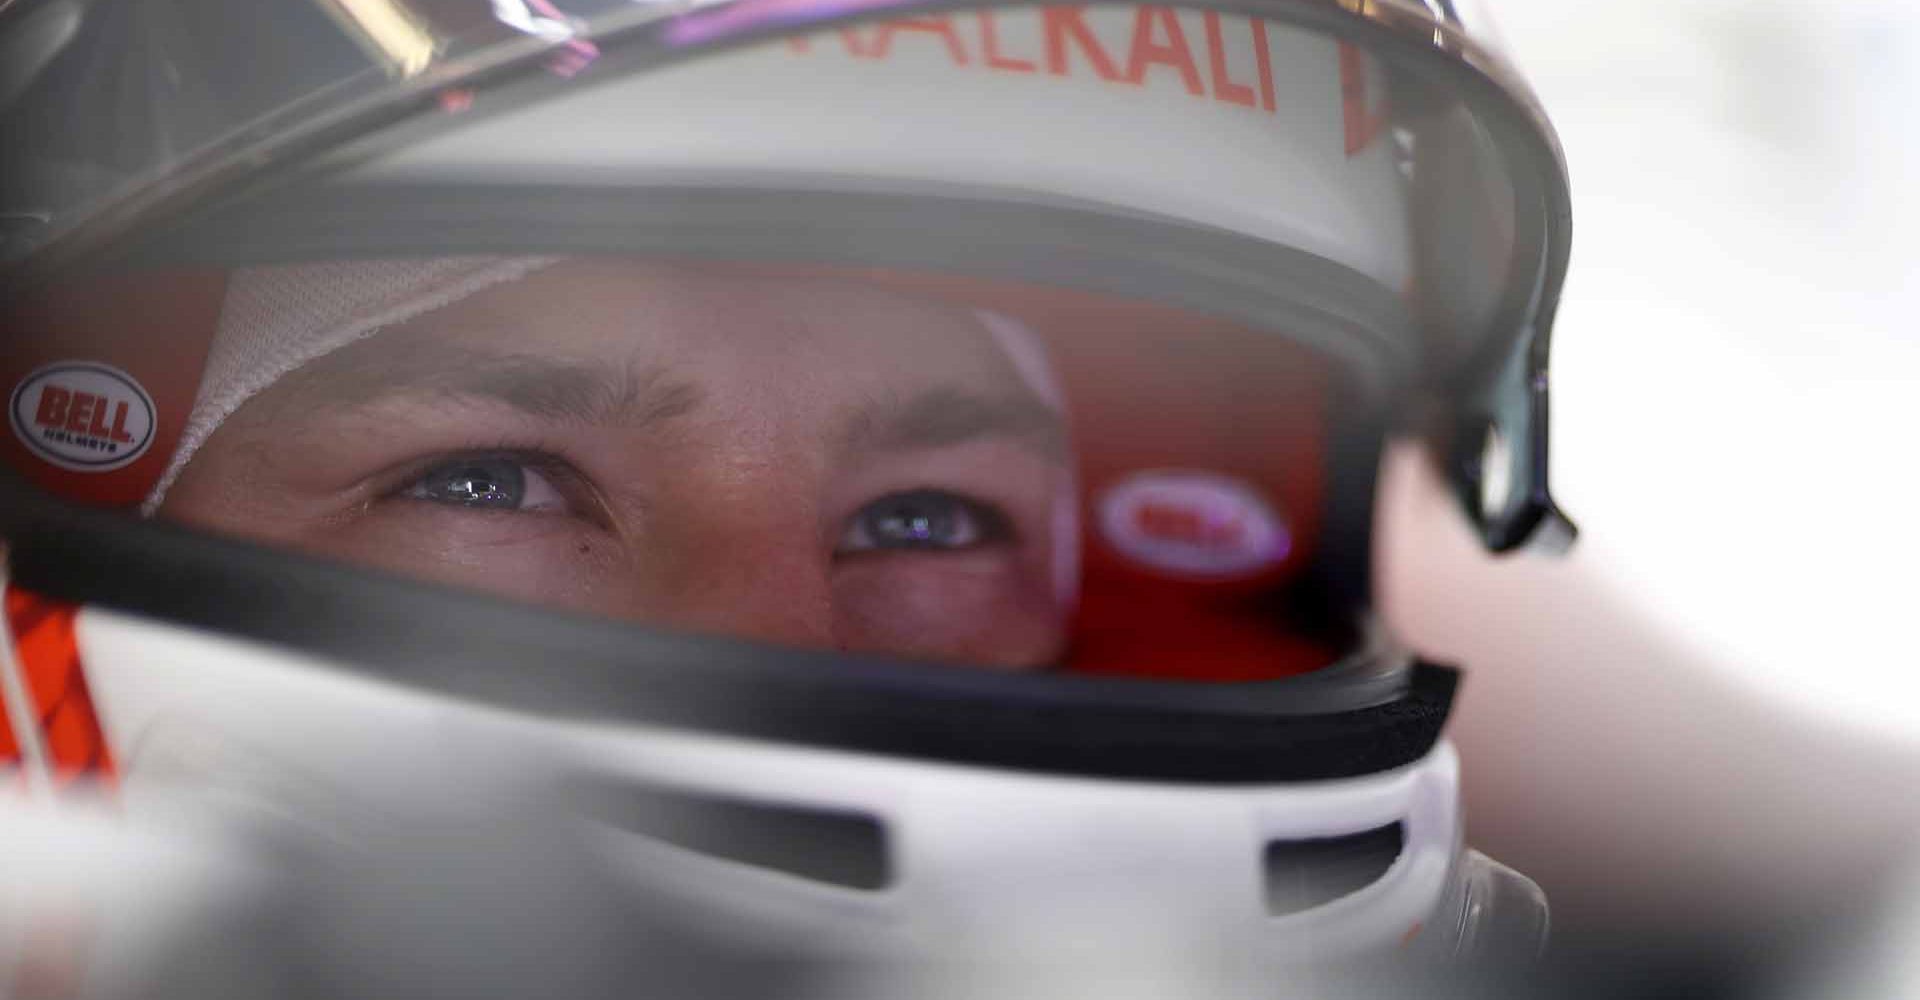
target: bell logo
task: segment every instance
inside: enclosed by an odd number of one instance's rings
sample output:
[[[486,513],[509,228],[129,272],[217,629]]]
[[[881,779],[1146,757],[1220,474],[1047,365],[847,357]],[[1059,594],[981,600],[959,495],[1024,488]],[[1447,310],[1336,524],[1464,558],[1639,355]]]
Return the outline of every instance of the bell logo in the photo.
[[[118,368],[95,362],[68,361],[42,367],[17,384],[10,399],[9,418],[16,435],[37,456],[60,468],[76,471],[102,472],[124,467],[139,458],[151,444],[155,428],[155,408],[150,396],[132,376]]]
[[[1134,511],[1134,524],[1144,536],[1164,541],[1211,549],[1231,548],[1241,543],[1245,536],[1245,521],[1240,511],[1213,506],[1193,506],[1150,500],[1139,505]]]
[[[126,400],[116,400],[52,384],[42,385],[35,420],[36,426],[42,429],[56,428],[106,439],[119,444],[130,444],[135,440],[125,429],[131,403]],[[104,420],[109,404],[114,408],[111,428],[105,425]]]
[[[1290,532],[1278,513],[1252,484],[1216,473],[1175,470],[1140,472],[1107,489],[1097,503],[1096,520],[1103,538],[1117,553],[1142,566],[1171,576],[1204,580],[1230,580],[1257,575],[1279,566],[1292,549]]]

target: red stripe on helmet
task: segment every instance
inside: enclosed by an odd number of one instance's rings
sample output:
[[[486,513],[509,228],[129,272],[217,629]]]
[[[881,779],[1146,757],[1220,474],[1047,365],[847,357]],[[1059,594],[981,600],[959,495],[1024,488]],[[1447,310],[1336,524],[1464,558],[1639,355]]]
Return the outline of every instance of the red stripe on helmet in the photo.
[[[32,716],[37,720],[45,740],[49,764],[56,777],[111,776],[115,773],[111,753],[94,707],[77,646],[76,623],[79,605],[57,601],[11,586],[5,592],[5,615],[15,652],[31,701]],[[0,756],[0,761],[17,761],[19,750],[10,732],[0,750],[12,749],[13,757]]]
[[[7,702],[4,687],[0,687],[0,768],[21,766],[21,751],[12,731],[10,720],[11,709]]]

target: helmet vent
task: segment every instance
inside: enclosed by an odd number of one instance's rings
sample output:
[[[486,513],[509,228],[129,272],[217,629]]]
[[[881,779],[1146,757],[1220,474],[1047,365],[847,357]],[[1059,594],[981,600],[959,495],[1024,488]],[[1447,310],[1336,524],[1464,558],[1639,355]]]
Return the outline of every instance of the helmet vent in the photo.
[[[590,814],[625,831],[709,857],[780,872],[808,880],[863,891],[883,890],[894,880],[886,827],[878,818],[861,812],[802,807],[711,796],[656,787],[603,789],[585,808]]]
[[[1265,893],[1268,912],[1274,916],[1294,913],[1317,907],[1357,891],[1380,879],[1400,856],[1405,842],[1402,824],[1397,822],[1375,829],[1338,837],[1268,842],[1264,856]]]

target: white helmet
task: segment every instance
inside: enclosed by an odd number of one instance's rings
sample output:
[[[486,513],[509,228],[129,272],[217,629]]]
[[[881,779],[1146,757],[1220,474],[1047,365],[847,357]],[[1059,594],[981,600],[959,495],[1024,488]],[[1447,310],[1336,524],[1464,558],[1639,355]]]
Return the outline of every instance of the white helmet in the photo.
[[[776,955],[849,989],[845,971],[1042,965],[1191,993],[1199,980],[1333,961],[1533,954],[1545,938],[1544,902],[1525,879],[1462,847],[1456,757],[1441,736],[1457,675],[1400,650],[1373,619],[1370,578],[1374,471],[1390,436],[1427,435],[1492,551],[1572,534],[1545,490],[1546,339],[1567,253],[1566,181],[1553,135],[1523,86],[1441,3],[1004,6],[759,0],[671,5],[332,1],[233,18],[228,3],[49,0],[0,13],[0,43],[25,69],[0,92],[10,143],[0,197],[7,242],[6,633],[0,760],[60,821],[9,824],[49,853],[20,900],[79,883],[119,916],[100,982],[141,993],[182,949],[230,958],[240,984],[288,972],[260,956],[299,953],[339,971],[340,992],[457,981],[520,992],[564,966],[577,989],[631,982],[622,918],[670,928],[648,960]],[[103,876],[102,854],[61,861],[63,837],[189,860],[173,883]],[[502,914],[455,945],[439,936],[480,909]],[[175,941],[181,911],[227,930]]]

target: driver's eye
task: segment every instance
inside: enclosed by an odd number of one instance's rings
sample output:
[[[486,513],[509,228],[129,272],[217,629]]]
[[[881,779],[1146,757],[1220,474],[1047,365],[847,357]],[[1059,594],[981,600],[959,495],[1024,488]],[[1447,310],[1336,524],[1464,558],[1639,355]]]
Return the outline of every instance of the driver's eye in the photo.
[[[399,493],[405,497],[464,507],[494,510],[568,512],[571,506],[551,479],[534,464],[519,456],[470,456],[451,460],[433,466]]]
[[[869,504],[853,516],[835,549],[836,556],[883,550],[964,550],[1004,541],[1011,537],[1011,520],[997,508],[944,491],[927,489],[891,494]]]

